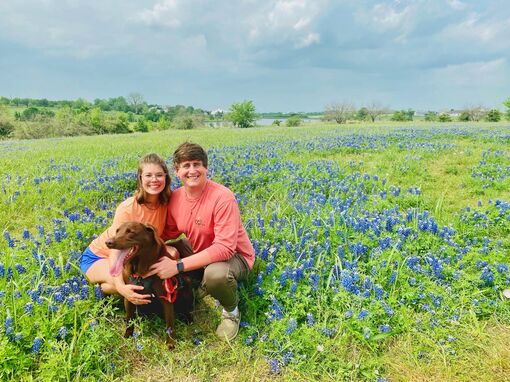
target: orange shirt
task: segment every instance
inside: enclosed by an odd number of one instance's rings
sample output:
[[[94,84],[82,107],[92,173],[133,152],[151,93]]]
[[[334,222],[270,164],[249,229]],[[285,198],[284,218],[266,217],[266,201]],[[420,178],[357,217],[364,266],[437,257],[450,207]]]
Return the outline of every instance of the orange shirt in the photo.
[[[242,254],[251,270],[255,256],[254,249],[243,226],[237,202],[233,193],[224,186],[208,180],[201,197],[194,200],[187,198],[183,187],[174,190],[168,204],[168,215],[165,230],[161,236],[165,240],[174,239],[184,233],[190,242],[195,256],[200,256],[206,258],[208,263],[224,261],[229,259],[236,253]]]
[[[154,226],[160,237],[165,227],[167,212],[167,204],[161,204],[155,209],[150,209],[144,204],[139,204],[134,197],[130,197],[121,203],[116,210],[112,225],[90,244],[89,247],[93,253],[100,257],[109,257],[109,250],[105,244],[106,240],[114,236],[117,229],[123,223],[131,221],[140,222]]]

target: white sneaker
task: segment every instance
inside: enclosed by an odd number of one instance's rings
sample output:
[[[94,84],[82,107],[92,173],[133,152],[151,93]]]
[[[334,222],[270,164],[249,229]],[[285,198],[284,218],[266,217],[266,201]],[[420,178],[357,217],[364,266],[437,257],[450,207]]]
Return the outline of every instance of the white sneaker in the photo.
[[[237,335],[239,330],[240,318],[240,313],[237,315],[224,311],[222,313],[222,320],[218,327],[216,331],[217,336],[224,340],[230,341],[234,339]]]

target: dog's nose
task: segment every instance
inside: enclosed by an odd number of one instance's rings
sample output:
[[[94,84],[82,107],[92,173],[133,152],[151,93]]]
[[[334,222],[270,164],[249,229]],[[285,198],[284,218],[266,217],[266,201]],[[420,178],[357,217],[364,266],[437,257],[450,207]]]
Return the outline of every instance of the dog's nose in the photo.
[[[109,247],[112,245],[113,245],[113,240],[111,239],[107,239],[105,242],[106,246]]]

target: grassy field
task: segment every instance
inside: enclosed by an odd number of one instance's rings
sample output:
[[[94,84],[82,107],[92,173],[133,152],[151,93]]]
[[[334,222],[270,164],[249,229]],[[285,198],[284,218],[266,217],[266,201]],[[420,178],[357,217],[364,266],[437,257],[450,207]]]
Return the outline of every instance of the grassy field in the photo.
[[[211,129],[24,141],[0,141],[1,214],[0,263],[0,380],[212,381],[307,380],[427,381],[506,381],[510,370],[510,308],[500,292],[510,284],[508,257],[510,246],[510,124],[386,124],[371,125],[307,125],[295,128]],[[251,279],[241,287],[243,328],[233,344],[220,343],[213,334],[221,313],[210,297],[197,304],[192,325],[178,324],[178,348],[170,353],[165,350],[162,323],[159,319],[139,320],[135,338],[123,339],[124,321],[116,299],[102,297],[96,288],[87,285],[77,267],[79,255],[93,237],[107,227],[117,204],[134,191],[136,161],[145,153],[156,152],[168,159],[176,146],[188,139],[209,149],[211,178],[230,187],[237,195],[245,226],[255,247],[258,259]]]

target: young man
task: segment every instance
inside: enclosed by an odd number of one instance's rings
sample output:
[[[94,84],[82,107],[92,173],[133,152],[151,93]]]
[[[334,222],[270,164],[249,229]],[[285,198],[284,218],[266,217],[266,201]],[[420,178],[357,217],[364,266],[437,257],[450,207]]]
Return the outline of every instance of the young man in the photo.
[[[174,153],[173,158],[175,172],[183,186],[172,192],[168,208],[166,227],[162,236],[163,240],[176,239],[183,233],[191,244],[193,255],[186,257],[173,247],[167,247],[170,254],[175,260],[163,256],[158,263],[153,266],[147,275],[157,274],[162,279],[170,278],[181,272],[205,268],[201,287],[202,291],[218,300],[223,307],[222,320],[216,332],[219,337],[231,341],[237,334],[239,329],[240,315],[238,308],[238,299],[237,282],[245,278],[253,266],[255,256],[253,247],[242,224],[239,209],[233,193],[226,187],[207,179],[208,165],[207,155],[203,148],[197,144],[187,142],[180,145]]]

